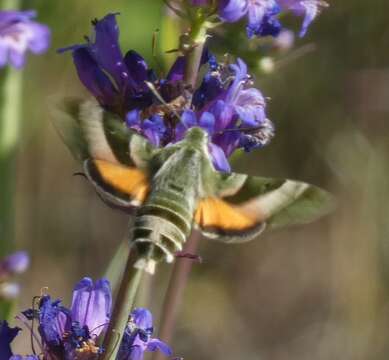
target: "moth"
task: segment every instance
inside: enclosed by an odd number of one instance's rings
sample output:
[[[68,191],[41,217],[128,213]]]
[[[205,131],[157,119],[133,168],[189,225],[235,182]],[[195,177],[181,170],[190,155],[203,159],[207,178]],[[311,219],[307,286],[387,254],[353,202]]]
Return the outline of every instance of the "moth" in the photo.
[[[182,251],[185,242],[193,228],[198,228],[205,237],[227,243],[243,243],[254,238],[265,230],[295,224],[308,223],[324,215],[334,208],[334,199],[329,193],[307,183],[291,180],[266,178],[234,173],[222,173],[214,169],[208,147],[208,137],[206,131],[196,127],[189,129],[183,141],[161,148],[156,148],[145,138],[126,126],[121,119],[105,111],[94,101],[80,101],[76,99],[68,99],[57,108],[54,115],[55,126],[76,159],[82,163],[84,173],[104,202],[111,206],[133,214],[135,218],[130,241],[140,255],[138,265],[152,274],[156,263],[161,260],[172,262],[176,252]]]

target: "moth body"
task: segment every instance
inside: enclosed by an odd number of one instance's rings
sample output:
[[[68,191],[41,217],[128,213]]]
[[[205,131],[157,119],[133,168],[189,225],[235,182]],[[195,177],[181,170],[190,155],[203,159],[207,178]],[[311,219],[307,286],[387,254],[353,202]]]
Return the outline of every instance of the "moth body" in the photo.
[[[137,248],[142,257],[153,259],[146,267],[152,267],[152,263],[156,260],[164,260],[171,263],[174,259],[174,253],[183,249],[183,245],[190,234],[192,227],[193,219],[199,197],[202,192],[202,185],[201,172],[199,166],[204,155],[201,149],[191,146],[184,142],[177,151],[170,155],[152,177],[151,190],[144,203],[136,212],[133,230],[132,242]]]
[[[334,201],[332,196],[319,188],[299,181],[252,176],[234,173],[224,173],[216,171],[211,153],[212,142],[206,130],[195,126],[186,130],[182,140],[157,148],[133,129],[129,129],[123,121],[114,114],[106,111],[95,102],[69,99],[56,111],[56,126],[75,157],[83,163],[84,173],[104,202],[110,206],[136,216],[130,237],[131,244],[137,248],[140,255],[135,265],[153,274],[156,263],[161,260],[172,262],[176,252],[183,250],[183,245],[195,226],[206,237],[226,243],[242,243],[257,237],[262,231],[287,225],[308,223],[326,214],[334,208]]]

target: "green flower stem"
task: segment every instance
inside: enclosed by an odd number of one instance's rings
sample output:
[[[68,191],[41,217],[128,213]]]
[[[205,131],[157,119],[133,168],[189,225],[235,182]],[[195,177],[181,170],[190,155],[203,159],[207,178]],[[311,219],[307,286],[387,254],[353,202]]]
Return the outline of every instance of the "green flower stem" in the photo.
[[[1,79],[0,118],[0,172],[1,176],[0,215],[0,256],[3,256],[12,249],[14,226],[14,199],[15,189],[14,190],[16,170],[15,167],[17,146],[19,141],[20,136],[22,79],[22,73],[14,69],[8,68],[2,70]]]
[[[207,29],[206,22],[200,17],[197,21],[193,21],[192,30],[189,36],[189,42],[181,45],[187,46],[186,60],[186,64],[184,76],[184,80],[185,84],[191,86],[194,90],[196,83],[197,79],[203,51],[207,36]]]
[[[0,197],[0,259],[13,250],[14,246],[14,238],[15,216],[14,203],[16,168],[16,157],[17,147],[20,137],[21,117],[22,77],[22,72],[9,67],[0,69],[0,182],[1,186]],[[12,310],[12,303],[8,301],[0,301],[0,319],[8,319]],[[11,9],[18,9],[20,5],[20,0],[4,0],[0,2],[2,10]]]
[[[16,10],[20,8],[21,2],[20,0],[3,0],[1,3],[1,9],[4,10]]]
[[[180,306],[184,295],[184,291],[189,278],[193,262],[193,260],[182,258],[176,260],[174,265],[165,297],[160,322],[160,329],[157,337],[169,344],[172,340],[175,327]],[[185,247],[183,252],[187,253],[196,254],[198,249],[201,237],[200,233],[196,231],[191,234]],[[153,356],[152,360],[164,360],[164,355],[160,352],[155,352]]]
[[[134,264],[138,258],[138,255],[135,249],[130,249],[128,257],[126,267],[123,274],[111,319],[103,344],[104,352],[100,359],[107,360],[112,360],[116,359],[117,352],[128,321],[129,314],[133,307],[137,293],[144,270],[134,268]]]

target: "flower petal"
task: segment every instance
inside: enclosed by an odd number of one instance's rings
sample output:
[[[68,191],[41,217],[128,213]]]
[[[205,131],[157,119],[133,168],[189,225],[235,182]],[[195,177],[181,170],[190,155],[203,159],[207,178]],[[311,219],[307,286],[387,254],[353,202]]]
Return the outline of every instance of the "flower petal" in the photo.
[[[158,339],[150,339],[147,345],[146,351],[154,352],[158,350],[162,352],[165,356],[172,356],[172,351],[168,345],[162,341]]]
[[[173,82],[182,81],[184,77],[184,73],[186,61],[184,56],[179,56],[173,64],[168,74],[166,79],[170,82]]]
[[[227,22],[236,22],[246,14],[248,10],[248,1],[250,0],[222,0],[220,1],[219,10],[219,15],[222,19],[223,20]]]
[[[41,54],[47,51],[49,47],[51,39],[51,33],[49,27],[35,22],[30,22],[28,25],[32,34],[31,38],[29,42],[28,46],[31,51],[36,54]]]
[[[129,353],[128,360],[142,360],[144,356],[144,351],[141,347],[137,346],[133,346],[130,350]]]
[[[206,130],[208,134],[212,135],[215,129],[215,117],[212,113],[208,112],[204,112],[201,116],[199,123],[200,127],[201,127]]]
[[[153,320],[151,312],[147,309],[143,308],[135,308],[131,313],[131,317],[137,328],[147,331],[153,328]]]
[[[213,160],[213,164],[216,170],[223,172],[230,172],[231,168],[229,163],[224,152],[221,147],[210,142],[209,146],[210,152]]]
[[[146,89],[147,87],[145,83],[148,79],[149,70],[146,62],[143,57],[134,50],[129,50],[126,54],[124,58],[124,62],[126,65],[130,76],[135,82],[134,86],[138,86],[143,89]]]
[[[103,325],[108,323],[110,316],[112,301],[111,291],[109,281],[105,279],[98,280],[94,285],[93,281],[89,278],[83,278],[74,288],[72,304],[71,310],[72,314],[72,320],[78,322],[81,327],[87,326],[91,334],[98,336],[104,329]]]
[[[108,14],[103,19],[99,20],[94,23],[95,35],[95,41],[90,46],[91,54],[98,64],[114,78],[119,88],[123,87],[129,76],[127,67],[124,63],[122,53],[119,44],[119,28],[116,21],[116,14]]]
[[[117,92],[107,75],[102,71],[86,47],[81,46],[73,51],[73,58],[77,71],[79,77],[84,86],[95,96],[102,105],[109,106],[114,104]]]

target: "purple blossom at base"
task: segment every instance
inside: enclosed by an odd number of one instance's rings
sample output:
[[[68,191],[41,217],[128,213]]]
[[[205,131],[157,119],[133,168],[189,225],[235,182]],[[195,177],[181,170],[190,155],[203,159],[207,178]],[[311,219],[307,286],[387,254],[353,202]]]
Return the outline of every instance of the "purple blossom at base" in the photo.
[[[87,360],[97,360],[98,356],[104,352],[103,348],[98,345],[101,336],[109,325],[112,306],[112,295],[109,282],[105,279],[101,279],[95,282],[86,277],[79,281],[74,287],[72,299],[72,304],[70,308],[63,306],[60,300],[52,300],[49,295],[45,295],[40,298],[38,309],[29,309],[23,312],[17,318],[31,330],[28,320],[37,322],[38,333],[32,333],[35,338],[40,338],[38,352],[46,359],[74,360],[78,359]],[[142,360],[144,352],[160,351],[168,357],[172,354],[171,349],[164,343],[158,339],[152,337],[153,330],[152,315],[147,309],[139,308],[129,313],[129,321],[119,349],[118,360]],[[13,354],[11,348],[11,343],[20,332],[21,328],[10,328],[7,322],[0,322],[0,360],[38,360],[38,356],[32,355],[24,356]]]

